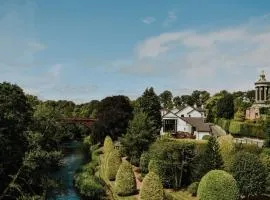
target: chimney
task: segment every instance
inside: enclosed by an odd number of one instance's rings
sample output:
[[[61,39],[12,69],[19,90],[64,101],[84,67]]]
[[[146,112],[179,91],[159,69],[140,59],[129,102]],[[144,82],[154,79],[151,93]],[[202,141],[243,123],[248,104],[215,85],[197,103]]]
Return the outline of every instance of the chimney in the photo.
[[[197,104],[195,102],[194,107],[195,108],[197,108]]]

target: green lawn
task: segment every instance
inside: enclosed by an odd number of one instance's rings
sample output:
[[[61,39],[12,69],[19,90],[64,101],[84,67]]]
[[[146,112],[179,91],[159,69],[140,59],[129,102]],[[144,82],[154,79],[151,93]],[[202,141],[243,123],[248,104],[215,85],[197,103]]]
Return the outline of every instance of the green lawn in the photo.
[[[181,191],[183,190],[175,192],[173,191],[166,190],[166,194],[168,194],[174,198],[174,200],[200,200],[196,197],[192,197],[191,194],[186,191]]]

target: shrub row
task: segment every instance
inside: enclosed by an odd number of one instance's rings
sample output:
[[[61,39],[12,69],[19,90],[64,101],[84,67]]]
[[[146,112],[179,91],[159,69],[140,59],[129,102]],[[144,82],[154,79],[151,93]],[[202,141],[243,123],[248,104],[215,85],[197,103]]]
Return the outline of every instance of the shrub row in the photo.
[[[240,136],[253,137],[264,138],[264,127],[260,124],[256,124],[249,122],[241,122],[233,120],[221,119],[217,119],[216,122],[219,126],[223,128],[225,131],[230,133],[234,135]]]

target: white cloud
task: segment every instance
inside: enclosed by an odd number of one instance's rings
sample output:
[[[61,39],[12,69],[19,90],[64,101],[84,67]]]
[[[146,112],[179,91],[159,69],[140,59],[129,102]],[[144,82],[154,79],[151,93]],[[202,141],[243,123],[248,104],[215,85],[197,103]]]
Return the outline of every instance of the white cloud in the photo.
[[[174,11],[169,11],[166,19],[163,23],[163,27],[164,25],[165,27],[170,25],[177,20],[176,12]]]
[[[142,18],[142,22],[146,24],[151,24],[155,22],[157,20],[153,17],[147,17],[143,19]]]

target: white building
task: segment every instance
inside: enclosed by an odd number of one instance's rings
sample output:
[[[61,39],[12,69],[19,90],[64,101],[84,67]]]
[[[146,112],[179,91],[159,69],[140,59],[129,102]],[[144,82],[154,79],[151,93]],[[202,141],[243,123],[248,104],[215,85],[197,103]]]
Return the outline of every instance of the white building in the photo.
[[[196,136],[196,139],[201,139],[205,135],[210,135],[211,133],[211,129],[210,124],[204,122],[206,116],[205,115],[205,110],[202,108],[193,107],[189,106],[186,106],[181,109],[177,109],[175,108],[171,110],[162,109],[161,112],[162,118],[162,122],[161,135],[165,134],[166,133],[186,133],[191,134]]]

